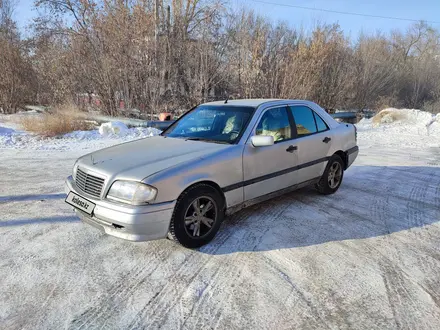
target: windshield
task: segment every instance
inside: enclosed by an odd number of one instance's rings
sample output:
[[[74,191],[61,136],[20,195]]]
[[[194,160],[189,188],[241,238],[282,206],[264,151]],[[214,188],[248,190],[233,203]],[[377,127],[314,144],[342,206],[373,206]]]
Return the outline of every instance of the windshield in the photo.
[[[184,138],[222,143],[228,143],[232,144],[238,142],[246,127],[255,109],[254,107],[231,106],[226,105],[218,106],[210,106],[206,105],[197,107],[182,117],[162,133],[162,135],[170,137]]]

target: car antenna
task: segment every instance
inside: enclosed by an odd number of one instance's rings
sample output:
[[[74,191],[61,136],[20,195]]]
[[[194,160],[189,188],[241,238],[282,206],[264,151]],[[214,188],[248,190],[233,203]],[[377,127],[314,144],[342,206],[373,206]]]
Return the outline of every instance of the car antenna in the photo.
[[[229,99],[229,96],[227,92],[226,94],[226,99],[224,103],[225,104],[227,104]]]

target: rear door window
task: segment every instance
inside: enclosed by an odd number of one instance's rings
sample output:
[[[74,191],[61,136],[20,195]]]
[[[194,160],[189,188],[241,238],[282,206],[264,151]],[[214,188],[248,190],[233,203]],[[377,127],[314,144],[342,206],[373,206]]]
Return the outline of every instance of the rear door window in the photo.
[[[309,108],[305,106],[291,106],[290,108],[296,125],[297,133],[298,137],[304,136],[316,133],[318,132],[316,125],[314,116],[314,112]]]

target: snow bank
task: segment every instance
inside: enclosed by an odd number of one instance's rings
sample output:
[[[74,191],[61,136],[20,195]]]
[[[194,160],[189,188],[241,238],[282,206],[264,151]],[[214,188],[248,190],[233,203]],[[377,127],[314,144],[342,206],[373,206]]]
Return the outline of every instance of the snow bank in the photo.
[[[120,122],[111,122],[102,124],[99,129],[88,131],[76,131],[54,138],[44,138],[25,132],[6,127],[0,121],[0,148],[15,149],[53,150],[79,150],[96,149],[136,139],[149,137],[160,134],[160,130],[153,128],[135,127],[137,128],[129,128],[124,124]]]
[[[415,129],[420,130],[420,129],[425,130],[427,135],[432,129],[436,130],[438,124],[440,124],[440,114],[436,115],[423,111],[415,109],[402,109],[388,108],[381,111],[375,116],[369,119],[363,119],[356,125],[360,129],[368,129],[382,127],[396,127],[396,126],[409,128],[413,130]]]
[[[405,109],[387,108],[377,113],[373,118],[369,119],[363,119],[358,123],[360,127],[361,126],[365,125],[377,127],[383,125],[391,124],[396,125],[409,125],[424,126],[428,125],[437,119],[437,117],[431,113],[415,109]]]
[[[99,133],[103,136],[108,136],[113,134],[116,135],[126,135],[129,130],[127,126],[124,123],[116,121],[117,122],[113,122],[103,123],[99,128]]]
[[[356,124],[362,143],[368,144],[377,144],[384,143],[389,146],[400,147],[403,145],[417,147],[440,147],[440,115],[434,115],[428,112],[415,109],[403,109],[387,108],[378,113],[375,117],[367,119],[365,118],[361,120]]]
[[[19,111],[18,114],[36,114],[40,113],[39,111],[35,110],[26,110],[24,111]]]
[[[161,133],[161,131],[155,128],[143,128],[145,127],[128,128],[125,124],[116,122],[118,124],[110,123],[105,123],[100,126],[98,130],[84,131],[75,131],[64,135],[62,138],[66,139],[81,140],[94,140],[117,139],[121,139],[128,140],[132,139],[149,137],[157,135]]]

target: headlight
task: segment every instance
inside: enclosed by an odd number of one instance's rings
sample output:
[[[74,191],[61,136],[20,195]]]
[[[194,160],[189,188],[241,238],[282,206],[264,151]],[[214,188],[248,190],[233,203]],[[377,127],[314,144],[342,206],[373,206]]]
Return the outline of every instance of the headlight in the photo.
[[[142,205],[154,200],[157,194],[157,190],[153,187],[139,182],[127,181],[115,181],[112,185],[107,195],[107,198],[110,199],[134,205]]]

